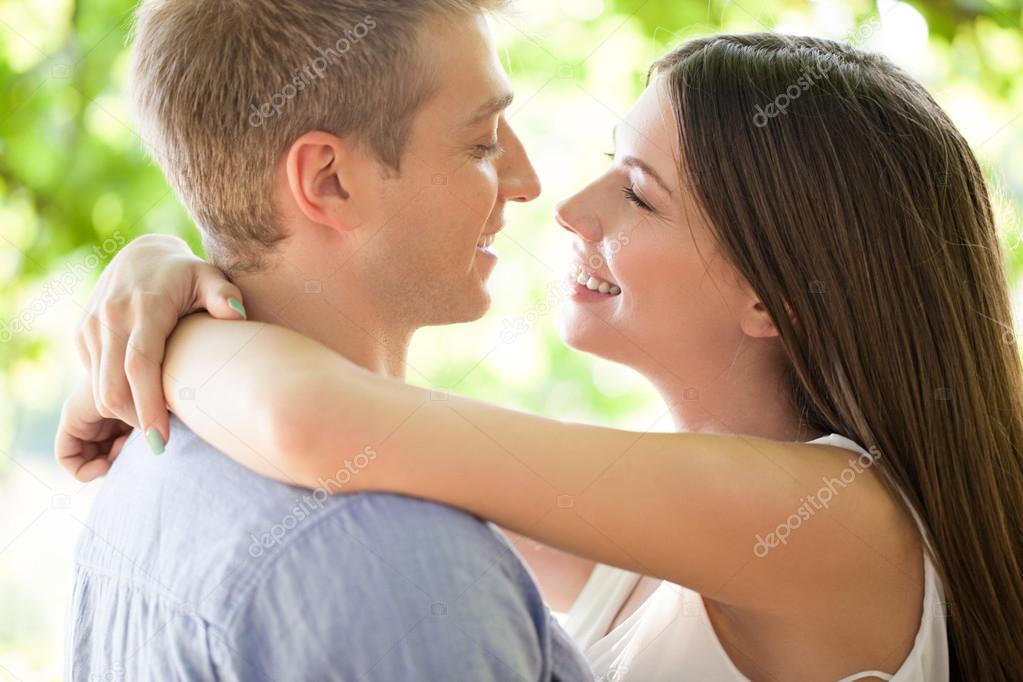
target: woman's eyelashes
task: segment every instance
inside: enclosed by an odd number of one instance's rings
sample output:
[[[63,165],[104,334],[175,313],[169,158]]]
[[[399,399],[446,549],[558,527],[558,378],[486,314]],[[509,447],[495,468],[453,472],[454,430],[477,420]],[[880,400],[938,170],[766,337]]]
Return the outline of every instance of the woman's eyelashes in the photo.
[[[653,212],[653,208],[645,201],[640,197],[634,188],[630,186],[626,186],[621,190],[629,202],[638,208],[649,212]],[[615,153],[608,151],[602,153],[608,158],[613,161],[615,158]]]
[[[630,203],[644,211],[652,212],[653,210],[636,192],[633,187],[622,187],[622,192]]]

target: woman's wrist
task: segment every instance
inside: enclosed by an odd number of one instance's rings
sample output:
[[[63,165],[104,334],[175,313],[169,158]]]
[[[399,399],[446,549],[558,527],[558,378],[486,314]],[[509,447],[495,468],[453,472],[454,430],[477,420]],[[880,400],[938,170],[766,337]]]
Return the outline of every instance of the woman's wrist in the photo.
[[[283,471],[301,485],[313,488],[325,487],[329,493],[366,491],[373,485],[373,477],[365,475],[354,476],[348,461],[358,460],[354,465],[360,474],[367,468],[358,464],[362,459],[375,460],[375,449],[370,457],[367,451],[373,449],[371,434],[375,431],[372,422],[374,395],[379,389],[376,383],[382,379],[329,350],[320,355],[321,346],[307,348],[294,347],[292,357],[302,362],[302,368],[289,372],[275,383],[274,397],[266,401],[268,410],[265,415],[267,436]],[[333,486],[328,483],[344,478],[344,486]]]

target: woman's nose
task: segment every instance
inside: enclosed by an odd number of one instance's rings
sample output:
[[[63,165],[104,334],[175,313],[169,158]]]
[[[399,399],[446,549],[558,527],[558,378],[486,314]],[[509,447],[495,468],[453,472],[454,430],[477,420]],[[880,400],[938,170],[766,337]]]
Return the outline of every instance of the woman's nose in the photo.
[[[602,234],[602,228],[599,220],[591,212],[586,210],[581,198],[578,194],[560,202],[555,206],[554,215],[557,222],[565,229],[576,234],[585,241],[595,242],[600,241]]]

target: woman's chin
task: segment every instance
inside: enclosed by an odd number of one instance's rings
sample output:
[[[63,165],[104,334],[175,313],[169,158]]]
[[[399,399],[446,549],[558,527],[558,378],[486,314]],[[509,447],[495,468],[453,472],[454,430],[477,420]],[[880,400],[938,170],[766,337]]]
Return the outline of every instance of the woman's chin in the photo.
[[[558,334],[564,344],[574,350],[595,355],[602,358],[611,359],[608,355],[611,350],[608,335],[608,328],[605,323],[590,316],[569,313],[558,316],[557,327]]]

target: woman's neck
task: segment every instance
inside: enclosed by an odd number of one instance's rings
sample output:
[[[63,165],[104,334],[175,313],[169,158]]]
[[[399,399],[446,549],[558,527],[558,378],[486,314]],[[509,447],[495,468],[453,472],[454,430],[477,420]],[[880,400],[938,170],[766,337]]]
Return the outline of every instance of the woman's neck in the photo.
[[[724,380],[711,386],[680,386],[674,381],[660,381],[655,377],[648,377],[657,389],[669,410],[676,430],[688,432],[738,434],[786,442],[804,442],[827,435],[805,423],[793,402],[790,384],[781,372],[771,376],[757,378],[748,374],[743,376],[741,383]]]

